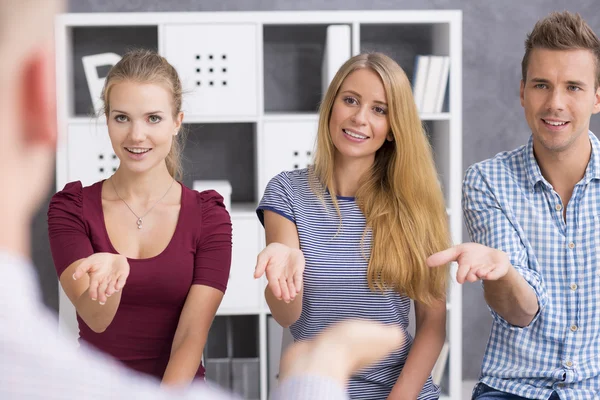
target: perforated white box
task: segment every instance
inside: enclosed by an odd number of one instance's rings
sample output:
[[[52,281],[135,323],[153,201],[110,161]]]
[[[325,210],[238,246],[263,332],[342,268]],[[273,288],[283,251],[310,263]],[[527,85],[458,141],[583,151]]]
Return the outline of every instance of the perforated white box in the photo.
[[[258,115],[257,50],[257,26],[252,24],[212,24],[176,25],[165,25],[163,32],[164,57],[178,70],[185,91],[183,109],[188,116],[203,116],[207,117],[222,116],[254,116]]]
[[[73,123],[68,126],[67,152],[68,178],[69,182],[80,180],[84,186],[90,185],[100,180],[108,178],[115,172],[118,167],[120,162],[114,153],[110,140],[107,127],[102,118],[97,121],[91,119],[89,123]]]
[[[259,160],[260,176],[260,187],[261,195],[270,179],[282,171],[305,168],[313,162],[313,154],[316,142],[317,126],[317,117],[315,116],[314,120],[287,121],[265,121],[263,126],[262,135],[263,151],[261,159]]]

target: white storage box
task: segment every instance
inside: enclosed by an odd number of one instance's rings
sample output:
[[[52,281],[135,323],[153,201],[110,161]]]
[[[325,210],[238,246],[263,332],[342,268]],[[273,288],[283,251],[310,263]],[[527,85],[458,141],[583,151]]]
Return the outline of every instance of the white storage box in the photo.
[[[193,190],[200,192],[207,190],[215,190],[223,197],[225,206],[227,210],[231,213],[231,196],[232,188],[230,182],[225,180],[198,180],[193,182]]]

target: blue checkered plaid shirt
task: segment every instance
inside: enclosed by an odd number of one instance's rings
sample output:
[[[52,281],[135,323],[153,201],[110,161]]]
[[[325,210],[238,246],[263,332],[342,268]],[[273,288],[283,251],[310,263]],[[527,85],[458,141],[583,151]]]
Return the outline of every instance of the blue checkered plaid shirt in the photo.
[[[592,148],[592,155],[583,178],[576,185],[567,207],[565,223],[561,198],[542,174],[534,156],[532,137],[526,145],[515,150],[498,154],[494,158],[475,164],[468,169],[463,184],[463,206],[467,228],[473,241],[507,252],[513,266],[519,271],[536,293],[540,310],[529,326],[522,328],[513,326],[492,310],[493,324],[482,367],[481,382],[499,390],[534,399],[547,399],[555,390],[561,399],[600,399],[600,255],[597,250],[600,243],[600,141],[589,131]]]

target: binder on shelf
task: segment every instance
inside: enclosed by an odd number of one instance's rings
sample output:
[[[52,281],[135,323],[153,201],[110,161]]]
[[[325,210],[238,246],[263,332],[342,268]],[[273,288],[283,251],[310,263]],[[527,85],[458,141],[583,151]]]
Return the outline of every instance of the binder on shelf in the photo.
[[[444,60],[442,70],[440,78],[438,85],[438,92],[437,96],[436,103],[434,110],[435,113],[441,113],[443,110],[444,101],[446,97],[449,75],[450,59],[447,55],[443,58]]]
[[[418,55],[415,59],[415,64],[413,76],[413,94],[416,106],[420,113],[422,112],[423,104],[423,100],[427,78],[428,71],[429,65],[429,57],[424,55]]]
[[[351,31],[349,25],[331,25],[327,27],[326,38],[322,67],[322,94],[324,95],[331,81],[338,70],[351,56]]]
[[[415,57],[415,67],[413,76],[413,93],[416,105],[420,113],[441,113],[446,97],[446,91],[448,82],[450,61],[449,56],[421,55]]]
[[[437,101],[440,78],[441,77],[444,63],[444,57],[440,56],[429,56],[429,65],[426,82],[421,112],[426,113],[434,113]]]

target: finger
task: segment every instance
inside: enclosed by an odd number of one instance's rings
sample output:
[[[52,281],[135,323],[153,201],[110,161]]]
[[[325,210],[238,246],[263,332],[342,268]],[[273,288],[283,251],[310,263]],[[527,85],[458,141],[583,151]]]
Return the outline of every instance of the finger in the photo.
[[[291,301],[295,299],[297,292],[293,281],[293,277],[286,279],[286,283]]]
[[[267,254],[267,249],[265,248],[264,250],[259,253],[257,257],[257,261],[254,273],[254,277],[255,279],[260,277],[264,274],[270,259],[270,255]]]
[[[465,282],[469,282],[472,283],[477,281],[480,279],[474,270],[470,270],[466,277],[465,278]]]
[[[268,286],[271,291],[273,295],[276,299],[281,300],[282,292],[279,281],[279,279],[269,279],[268,282]]]
[[[427,258],[426,262],[429,267],[436,267],[444,265],[457,260],[462,253],[462,249],[461,245],[458,245],[436,253]]]
[[[458,267],[456,275],[456,279],[459,284],[463,284],[465,282],[466,278],[469,273],[471,269],[471,265],[469,264],[459,264]]]
[[[108,284],[105,292],[107,297],[109,297],[113,295],[116,291],[115,286],[117,282],[118,278],[118,276],[113,276],[110,280]]]
[[[296,290],[298,294],[302,290],[303,280],[303,270],[297,268],[295,272],[294,271],[293,280]]]
[[[92,263],[87,260],[83,260],[78,266],[72,276],[74,280],[80,279],[82,277],[86,274],[87,274],[93,265]]]
[[[291,302],[290,301],[290,294],[286,279],[284,277],[280,277],[279,281],[279,285],[281,289],[281,299],[287,303]]]
[[[121,274],[120,274],[117,279],[115,285],[115,292],[117,292],[119,291],[125,286],[127,278],[128,278],[129,272],[125,272]]]
[[[88,293],[90,297],[94,302],[98,299],[98,287],[100,282],[100,278],[95,274],[90,277],[90,281],[88,289]]]
[[[107,277],[100,281],[100,282],[98,286],[98,301],[100,305],[104,305],[106,303],[107,299],[106,292],[109,282],[110,284],[110,279],[111,278]]]
[[[476,274],[479,279],[486,279],[489,273],[495,269],[495,265],[491,264],[493,265],[487,265],[481,268],[476,271]]]
[[[492,270],[486,274],[485,280],[497,280],[505,276],[507,272],[506,269],[497,264],[494,264]]]

